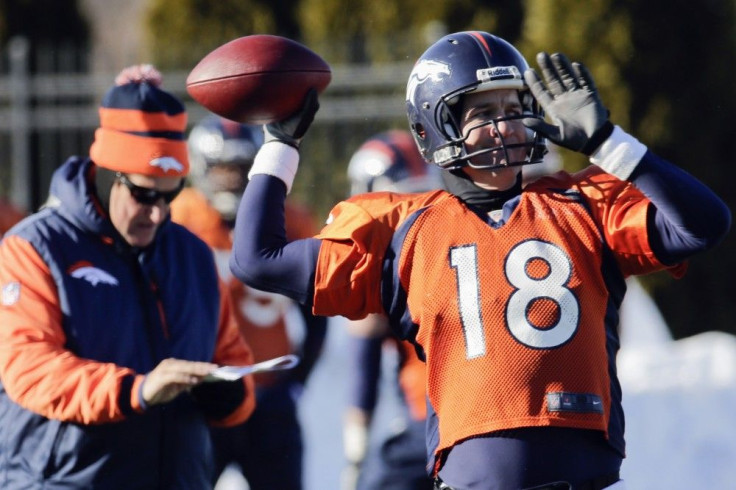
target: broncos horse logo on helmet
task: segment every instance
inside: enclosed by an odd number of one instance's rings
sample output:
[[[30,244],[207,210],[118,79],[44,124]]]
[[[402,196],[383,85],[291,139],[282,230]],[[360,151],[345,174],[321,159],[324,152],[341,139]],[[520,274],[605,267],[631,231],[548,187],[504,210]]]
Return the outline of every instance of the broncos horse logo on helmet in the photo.
[[[517,89],[525,113],[521,115],[500,117],[487,121],[485,125],[495,125],[502,121],[532,117],[543,118],[543,114],[528,90],[522,75],[529,65],[519,51],[506,41],[486,32],[468,31],[445,36],[428,48],[414,66],[407,85],[407,115],[413,136],[425,160],[446,169],[456,169],[467,165],[470,157],[464,143],[467,135],[461,134],[457,109],[462,96],[471,92],[502,89]],[[502,142],[500,146],[485,149],[481,152],[506,151],[512,148],[522,146],[528,148],[522,161],[512,161],[505,165],[512,166],[541,162],[546,150],[545,138],[530,129],[527,133],[526,142],[508,145]]]

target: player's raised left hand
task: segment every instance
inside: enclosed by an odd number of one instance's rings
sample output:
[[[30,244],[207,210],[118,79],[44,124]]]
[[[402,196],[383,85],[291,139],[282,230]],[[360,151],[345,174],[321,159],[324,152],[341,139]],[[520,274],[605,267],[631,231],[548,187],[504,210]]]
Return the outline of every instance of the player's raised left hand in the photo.
[[[536,58],[544,78],[544,83],[534,69],[528,69],[523,75],[532,93],[553,124],[548,123],[539,119],[529,118],[522,120],[526,126],[540,133],[556,144],[575,151],[590,155],[609,137],[613,130],[613,125],[609,120],[609,112],[601,101],[593,79],[588,70],[580,63],[571,63],[563,54],[557,53],[550,55],[542,51]]]

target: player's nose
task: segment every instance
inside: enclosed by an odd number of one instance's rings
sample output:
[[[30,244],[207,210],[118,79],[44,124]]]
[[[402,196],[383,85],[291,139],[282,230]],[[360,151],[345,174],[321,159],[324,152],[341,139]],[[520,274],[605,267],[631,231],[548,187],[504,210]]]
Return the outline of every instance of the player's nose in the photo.
[[[513,127],[510,123],[510,121],[504,120],[496,120],[488,126],[490,134],[494,137],[503,136],[507,136],[513,132]]]

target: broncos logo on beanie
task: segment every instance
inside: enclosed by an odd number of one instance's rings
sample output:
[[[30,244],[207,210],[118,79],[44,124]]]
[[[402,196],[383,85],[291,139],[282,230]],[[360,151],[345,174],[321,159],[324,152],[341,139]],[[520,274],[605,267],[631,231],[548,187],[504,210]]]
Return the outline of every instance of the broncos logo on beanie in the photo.
[[[187,115],[183,103],[176,97],[160,88],[162,78],[160,73],[150,65],[136,65],[125,69],[116,77],[115,84],[104,96],[99,110],[101,125],[95,132],[95,138],[90,148],[90,158],[100,167],[119,172],[155,176],[184,176],[188,174],[189,166],[185,134],[187,123]]]

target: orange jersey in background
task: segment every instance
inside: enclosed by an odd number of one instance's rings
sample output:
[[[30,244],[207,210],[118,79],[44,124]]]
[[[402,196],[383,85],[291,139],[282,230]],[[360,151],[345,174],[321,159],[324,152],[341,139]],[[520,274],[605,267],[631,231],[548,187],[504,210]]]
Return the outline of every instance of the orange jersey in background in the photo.
[[[261,291],[248,287],[231,275],[229,268],[229,258],[232,245],[231,231],[226,225],[201,191],[192,187],[186,187],[171,205],[171,216],[172,220],[186,227],[213,248],[220,275],[227,286],[232,300],[234,315],[241,333],[253,351],[255,363],[295,352],[289,334],[289,321],[295,321],[290,313],[296,305],[294,301],[281,295]],[[287,202],[285,209],[287,232],[289,240],[313,236],[317,231],[313,216],[306,208]],[[276,379],[279,373],[259,373],[254,376],[257,385],[262,386],[270,384]]]

